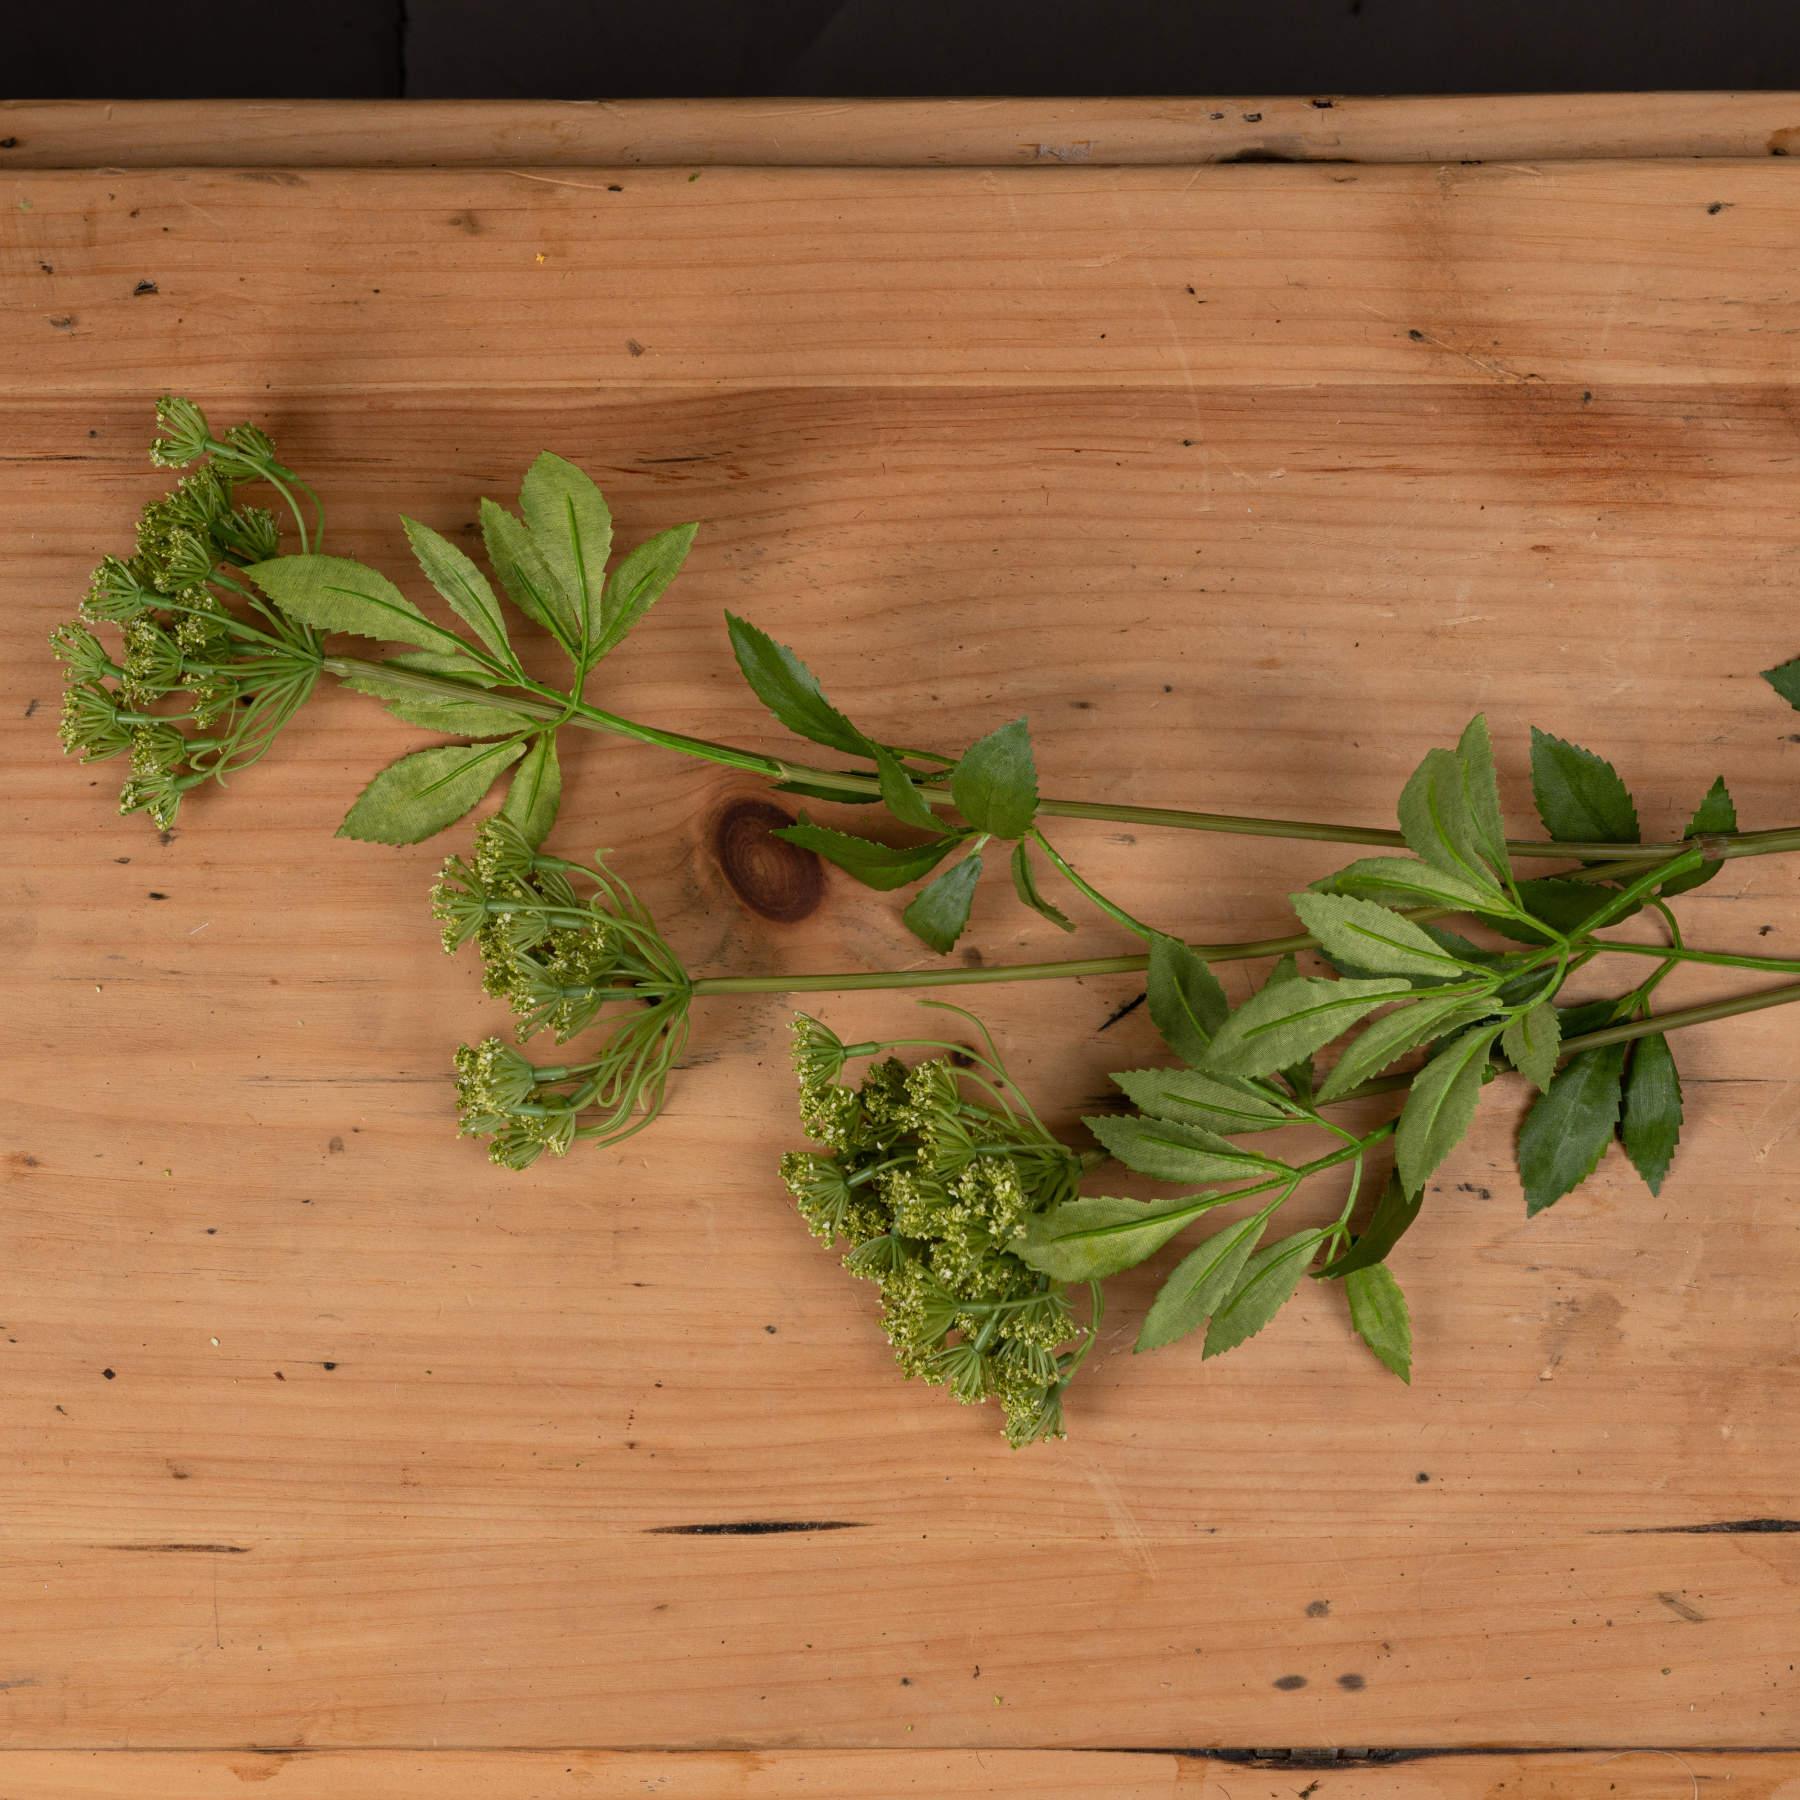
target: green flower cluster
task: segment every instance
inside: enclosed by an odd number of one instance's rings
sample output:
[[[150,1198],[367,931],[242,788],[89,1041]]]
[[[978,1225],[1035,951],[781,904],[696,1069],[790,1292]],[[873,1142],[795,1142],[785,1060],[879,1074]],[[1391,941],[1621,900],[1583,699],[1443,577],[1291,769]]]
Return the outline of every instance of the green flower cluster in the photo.
[[[512,1006],[521,1043],[546,1030],[560,1044],[597,1025],[602,1033],[594,1057],[558,1067],[539,1067],[496,1038],[458,1048],[455,1061],[460,1132],[490,1139],[490,1158],[499,1165],[522,1170],[546,1151],[562,1156],[577,1139],[611,1144],[644,1128],[660,1110],[669,1072],[685,1047],[691,987],[687,974],[630,888],[596,857],[591,867],[537,852],[512,820],[499,815],[478,828],[470,857],[449,857],[432,892],[432,909],[450,954],[473,940],[481,961],[485,990]]]
[[[1064,1435],[1063,1396],[1098,1327],[1098,1289],[1091,1323],[1078,1324],[1063,1287],[1024,1264],[1015,1249],[1032,1214],[1075,1196],[1082,1161],[1044,1129],[995,1061],[965,1054],[966,1070],[939,1056],[908,1067],[892,1055],[874,1062],[855,1087],[838,1081],[847,1060],[892,1047],[884,1044],[845,1045],[818,1021],[800,1014],[793,1032],[803,1128],[824,1151],[790,1153],[781,1160],[782,1177],[812,1232],[826,1242],[847,1241],[846,1268],[878,1284],[885,1330],[904,1375],[946,1387],[964,1404],[998,1399],[1012,1447]],[[965,1083],[982,1091],[982,1100],[967,1097]]]
[[[312,633],[280,617],[233,577],[233,571],[277,555],[281,538],[274,516],[264,508],[237,502],[238,483],[289,479],[266,435],[252,425],[237,426],[216,440],[199,407],[167,397],[157,411],[164,435],[152,445],[152,462],[170,468],[208,459],[140,514],[132,557],[106,556],[94,573],[78,619],[55,628],[50,645],[66,671],[59,736],[66,752],[92,761],[127,755],[130,769],[119,796],[121,812],[144,811],[160,829],[172,825],[185,794],[208,779],[219,779],[257,759],[308,694],[318,673],[318,642]],[[261,622],[232,613],[219,591],[241,594]],[[116,626],[122,641],[115,654],[89,626]]]

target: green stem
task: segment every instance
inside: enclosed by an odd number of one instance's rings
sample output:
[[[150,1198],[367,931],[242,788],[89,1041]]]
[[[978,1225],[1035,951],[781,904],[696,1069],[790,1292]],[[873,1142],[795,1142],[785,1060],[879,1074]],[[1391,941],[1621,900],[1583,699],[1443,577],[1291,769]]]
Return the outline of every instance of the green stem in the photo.
[[[1764,972],[1800,974],[1800,959],[1755,956],[1637,943],[1598,938],[1591,941],[1600,952],[1635,955],[1673,962],[1686,962]]]

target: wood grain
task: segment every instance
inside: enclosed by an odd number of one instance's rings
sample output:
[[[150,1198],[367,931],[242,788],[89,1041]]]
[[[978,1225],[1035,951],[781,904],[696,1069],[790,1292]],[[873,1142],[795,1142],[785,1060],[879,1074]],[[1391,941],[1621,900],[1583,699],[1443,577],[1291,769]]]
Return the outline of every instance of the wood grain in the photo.
[[[1527,1226],[1510,1160],[1519,1097],[1497,1090],[1400,1257],[1422,1348],[1409,1392],[1369,1362],[1320,1292],[1239,1357],[1126,1354],[1151,1278],[1127,1282],[1062,1446],[1013,1457],[984,1417],[896,1383],[866,1298],[801,1231],[772,1176],[793,1127],[779,996],[709,1004],[665,1121],[627,1149],[505,1179],[448,1134],[448,1050],[496,1021],[422,915],[440,845],[393,853],[329,837],[360,782],[413,739],[353,695],[322,695],[267,764],[188,812],[169,841],[111,813],[112,770],[60,761],[44,637],[158,482],[141,464],[150,396],[167,385],[264,420],[327,496],[333,545],[405,577],[400,510],[457,533],[547,445],[592,469],[628,541],[686,517],[708,522],[688,574],[599,678],[594,697],[643,717],[774,750],[785,742],[735,680],[720,621],[727,605],[800,646],[859,720],[953,744],[1029,711],[1048,791],[1380,821],[1419,754],[1486,708],[1521,825],[1528,723],[1591,741],[1625,769],[1650,829],[1675,831],[1718,771],[1752,825],[1795,819],[1793,722],[1754,674],[1791,653],[1800,190],[1771,162],[1464,170],[578,171],[579,187],[497,173],[28,173],[1,181],[0,742],[14,775],[14,849],[3,882],[7,1197],[0,1237],[0,1793],[229,1792],[266,1768],[292,1792],[624,1792],[655,1778],[696,1793],[1223,1792],[1684,1795],[1689,1774],[1770,1796],[1800,1776],[1794,1719],[1799,1225],[1784,1167],[1800,1110],[1780,1011],[1690,1034],[1686,1143],[1659,1200],[1612,1161],[1580,1197]],[[697,972],[811,971],[923,962],[887,903],[829,875],[758,909],[754,782],[598,738],[573,748],[562,839],[610,844]],[[1072,826],[1057,838],[1149,917],[1202,938],[1278,929],[1282,895],[1331,866],[1316,848]],[[978,1005],[1059,1124],[1158,1051],[1129,979],[984,990]],[[1684,906],[1694,941],[1755,949],[1800,942],[1792,869],[1741,863]],[[1324,1771],[1035,1752],[1336,1745],[1520,1751]],[[987,961],[1122,948],[1102,923],[1065,939],[984,894],[975,939]],[[838,996],[819,1008],[851,1034],[899,1028],[904,1000]],[[1687,973],[1669,1003],[1732,991],[1735,977]],[[252,1758],[243,1745],[381,1753]]]

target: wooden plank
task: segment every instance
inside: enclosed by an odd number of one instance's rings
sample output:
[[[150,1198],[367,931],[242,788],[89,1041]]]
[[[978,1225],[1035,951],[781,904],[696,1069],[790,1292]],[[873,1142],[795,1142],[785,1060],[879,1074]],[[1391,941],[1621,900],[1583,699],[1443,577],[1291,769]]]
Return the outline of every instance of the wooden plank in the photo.
[[[1383,98],[1359,96],[1120,99],[595,101],[208,101],[22,101],[0,102],[0,169],[108,167],[575,167],[1129,165],[1175,165],[1262,159],[1381,163],[1783,155],[1800,148],[1800,95],[1761,92]]]

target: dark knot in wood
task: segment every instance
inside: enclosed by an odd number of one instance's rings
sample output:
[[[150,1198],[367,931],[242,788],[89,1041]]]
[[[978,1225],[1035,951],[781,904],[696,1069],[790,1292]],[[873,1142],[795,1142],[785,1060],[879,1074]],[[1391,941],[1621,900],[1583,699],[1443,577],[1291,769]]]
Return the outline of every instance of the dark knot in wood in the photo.
[[[763,917],[779,923],[794,923],[809,916],[821,903],[824,892],[823,870],[817,855],[771,834],[795,821],[779,806],[761,799],[743,799],[728,803],[715,820],[712,835],[714,854],[727,881],[746,906]]]

